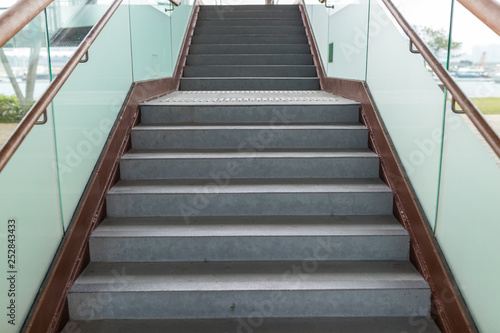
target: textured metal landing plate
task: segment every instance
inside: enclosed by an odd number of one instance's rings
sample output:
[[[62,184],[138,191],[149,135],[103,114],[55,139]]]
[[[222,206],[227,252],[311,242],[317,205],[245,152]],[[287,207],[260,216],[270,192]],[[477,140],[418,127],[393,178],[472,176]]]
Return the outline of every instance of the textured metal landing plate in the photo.
[[[250,104],[254,105],[265,104],[276,104],[281,105],[285,104],[302,105],[308,105],[313,104],[321,105],[330,104],[343,105],[356,104],[357,102],[350,100],[321,91],[177,91],[145,103],[143,103],[148,105],[169,104],[169,105],[190,104],[206,104],[210,105],[217,104],[240,105]]]

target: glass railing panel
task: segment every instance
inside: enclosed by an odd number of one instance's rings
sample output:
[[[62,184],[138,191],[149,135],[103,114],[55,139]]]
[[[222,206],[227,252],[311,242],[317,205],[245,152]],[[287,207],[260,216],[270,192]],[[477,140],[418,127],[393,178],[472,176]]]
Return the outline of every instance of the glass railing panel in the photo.
[[[173,72],[171,19],[169,10],[169,6],[165,6],[159,5],[157,1],[145,1],[133,1],[130,6],[130,30],[132,49],[133,73],[134,81],[139,81],[172,76]]]
[[[44,92],[50,83],[49,51],[47,47],[46,26],[45,14],[42,12],[27,25],[0,49],[0,147],[5,142],[24,115],[34,103]]]
[[[315,0],[305,0],[306,11],[308,15],[316,42],[326,74],[331,77],[356,80],[366,80],[366,68],[368,25],[369,0],[357,0],[329,1],[325,4],[334,8],[329,8]]]
[[[324,69],[327,71],[328,67],[329,43],[329,20],[330,18],[328,14],[329,10],[324,6],[326,5],[320,3],[316,0],[306,0],[305,5],[306,9],[317,47]]]
[[[109,7],[113,1],[111,0],[98,0],[94,1],[82,0],[55,0],[46,8],[47,18],[47,26],[50,44],[51,64],[52,73],[55,77],[59,73],[70,58],[78,46],[90,30],[98,21]]]
[[[450,71],[460,87],[464,92],[474,103],[483,114],[486,119],[500,136],[500,37],[459,3],[456,3],[454,11],[452,41],[461,46],[451,50],[450,63]]]
[[[335,5],[334,9],[329,10],[330,19],[329,22],[329,56],[327,70],[328,76],[346,79],[361,80],[366,80],[366,69],[368,29],[369,0],[346,0],[337,2],[332,1]],[[382,24],[375,19],[371,24]]]
[[[414,54],[409,51],[409,41],[389,18],[389,14],[381,2],[375,0],[370,3],[370,19],[378,18],[378,22],[386,22],[376,26],[370,23],[368,54],[367,82],[381,116],[406,171],[427,217],[433,228],[435,220],[441,147],[441,137],[443,122],[444,102],[445,98],[433,72],[426,67],[420,55]]]
[[[500,325],[500,319],[496,310],[500,292],[498,281],[500,274],[500,267],[489,254],[500,253],[500,247],[497,237],[500,231],[500,160],[466,115],[454,113],[451,109],[450,95],[447,102],[445,134],[444,138],[436,236],[456,281],[479,330],[486,333],[497,332]],[[500,135],[500,37],[460,4],[456,1],[453,18],[452,42],[460,47],[451,48],[449,70],[464,93],[472,100],[495,131]]]
[[[438,218],[436,229],[436,236],[471,313],[481,333],[496,333],[500,325],[500,318],[498,314],[498,301],[500,297],[500,286],[497,281],[500,274],[500,265],[498,261],[500,226],[500,160],[492,150],[481,135],[466,116],[453,113],[448,102],[447,113],[447,122],[445,131]]]
[[[129,20],[129,11],[128,4],[125,0],[112,17],[106,26],[89,49],[89,62],[79,64],[54,100],[54,110],[57,141],[57,149],[59,161],[58,165],[60,177],[64,225],[66,229],[73,214],[101,152],[132,83]]]
[[[0,174],[0,219],[2,227],[0,231],[0,247],[3,252],[0,261],[0,268],[4,275],[0,282],[1,297],[0,302],[5,311],[0,326],[0,331],[6,333],[19,332],[61,240],[63,233],[60,201],[52,108],[48,108],[46,124],[35,126]],[[49,58],[47,44],[45,14],[42,12],[5,45],[0,51],[0,146],[8,138],[24,114],[43,93],[50,83]]]
[[[446,69],[448,50],[448,42],[450,30],[450,25],[452,5],[452,1],[418,0],[420,1],[406,0],[393,1],[393,2],[406,20],[419,35]],[[461,45],[453,45],[453,47],[459,49]]]
[[[0,268],[4,275],[0,282],[0,290],[4,291],[0,297],[0,301],[5,314],[0,322],[0,331],[7,333],[19,332],[49,267],[63,235],[61,211],[59,192],[53,119],[51,109],[49,109],[47,123],[33,128],[14,155],[0,174],[0,219],[1,223],[0,238],[0,247],[2,254],[0,261]]]
[[[194,0],[183,0],[180,6],[176,6],[171,13],[172,53],[173,64],[174,70],[177,63],[184,39],[187,27],[189,23],[190,16],[194,5]]]

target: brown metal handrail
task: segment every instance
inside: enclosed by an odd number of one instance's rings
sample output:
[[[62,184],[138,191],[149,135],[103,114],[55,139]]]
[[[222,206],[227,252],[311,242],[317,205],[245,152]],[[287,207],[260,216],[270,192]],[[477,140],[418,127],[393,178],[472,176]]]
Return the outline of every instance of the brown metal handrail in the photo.
[[[500,3],[494,0],[458,0],[463,6],[478,18],[500,36]]]
[[[453,97],[460,105],[465,113],[483,136],[499,158],[500,156],[500,138],[485,119],[482,114],[468,97],[464,94],[455,81],[430,50],[398,10],[391,0],[382,0],[403,30],[407,34],[411,41],[418,49],[423,57],[449,91]],[[465,2],[469,1],[461,0]]]
[[[22,29],[34,18],[50,4],[55,0],[22,0],[15,3],[0,15],[0,31],[2,32],[0,35],[0,48],[13,37]]]
[[[120,5],[123,0],[115,0],[101,18],[91,30],[80,44],[75,52],[68,62],[36,103],[32,107],[21,121],[0,151],[0,171],[4,170],[3,169],[32,128],[44,112],[69,77],[80,61],[88,51],[90,47],[109,20]]]

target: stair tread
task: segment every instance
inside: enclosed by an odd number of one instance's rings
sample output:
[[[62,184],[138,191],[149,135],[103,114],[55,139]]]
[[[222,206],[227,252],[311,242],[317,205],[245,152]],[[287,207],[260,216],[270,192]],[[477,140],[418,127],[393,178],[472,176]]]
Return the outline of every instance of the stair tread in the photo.
[[[199,149],[195,150],[177,149],[146,149],[148,150],[132,149],[121,157],[126,160],[143,159],[207,159],[258,158],[332,158],[355,157],[362,157],[379,158],[372,150],[359,148],[361,149],[267,149],[260,151],[250,152],[240,151],[232,149]]]
[[[269,44],[255,43],[241,43],[239,44],[235,43],[223,44],[203,43],[197,43],[194,45],[201,46],[224,47],[225,46],[245,46],[249,45],[254,46],[260,46],[265,47],[269,46]],[[291,43],[278,43],[276,44],[272,44],[272,46],[280,47],[285,46],[291,46],[295,47],[300,46],[305,46],[309,44],[305,43],[303,44]],[[270,35],[265,35],[268,36]]]
[[[245,10],[243,11],[255,9],[268,10],[299,10],[299,5],[287,4],[274,5],[260,4],[245,4],[243,5],[201,5],[200,8],[201,11],[210,10],[220,11],[225,9],[229,11],[230,10]]]
[[[318,78],[316,77],[182,77],[181,80],[235,80],[286,80],[318,80]]]
[[[200,262],[109,263],[91,262],[77,280],[71,289],[69,293],[107,292],[186,292],[193,291],[197,292],[222,291],[253,291],[276,290],[290,291],[309,290],[355,290],[378,289],[429,289],[427,283],[416,270],[409,261],[357,261],[315,261],[315,269],[308,273],[300,271],[307,278],[301,279],[283,279],[286,272],[292,273],[292,267],[303,267],[303,261]],[[128,283],[110,283],[117,274]]]
[[[298,27],[303,28],[305,27],[302,25],[290,24],[288,25],[281,25],[277,26],[271,25],[258,25],[259,28],[265,28],[272,29],[277,27],[282,28],[289,28],[294,27],[294,28]],[[226,28],[230,26],[224,25],[219,25],[221,26],[215,25],[211,25],[213,26],[196,26],[195,29],[208,28],[218,28],[216,27],[222,28]],[[245,28],[254,28],[257,26],[253,25],[238,25],[232,27]],[[296,19],[291,19],[294,20]]]
[[[288,34],[284,34],[280,33],[271,35],[272,34],[258,34],[254,33],[242,34],[233,34],[229,32],[230,33],[221,34],[217,34],[217,36],[226,37],[290,37],[290,35]]]
[[[182,131],[187,130],[200,130],[204,131],[213,130],[270,130],[268,129],[276,130],[366,130],[365,126],[359,123],[344,123],[322,124],[316,124],[312,123],[304,124],[295,124],[277,125],[273,126],[266,124],[252,124],[222,124],[218,125],[210,124],[209,125],[203,124],[156,124],[139,124],[133,128],[133,131],[170,130],[178,130]]]
[[[225,236],[234,237],[269,236],[278,237],[333,236],[408,236],[407,232],[393,216],[221,216],[193,217],[188,225],[182,217],[130,217],[126,218],[108,217],[96,228],[91,237],[95,238],[104,237],[220,237]]]
[[[191,68],[200,67],[217,68],[221,67],[238,68],[244,67],[251,68],[259,67],[262,68],[287,68],[291,67],[296,68],[296,67],[303,68],[315,68],[315,66],[313,65],[250,65],[230,65],[220,64],[218,65],[188,65],[185,67],[193,67]],[[239,44],[235,44],[233,45],[237,45]]]
[[[192,56],[199,57],[211,57],[216,56],[225,57],[223,56],[231,57],[235,56],[240,57],[245,57],[266,56],[270,57],[281,56],[308,56],[312,57],[312,55],[310,54],[306,54],[286,53],[275,53],[271,54],[267,53],[263,53],[261,54],[209,54],[197,54],[193,55],[189,54],[186,56],[190,57]],[[287,44],[290,45],[296,45],[294,44]],[[233,44],[227,44],[230,45],[235,45]],[[268,45],[266,44],[261,44],[264,45]]]
[[[408,317],[317,317],[295,318],[266,318],[260,322],[255,331],[261,333],[304,333],[308,332],[323,333],[399,333],[403,332],[410,333],[440,333],[432,318],[428,317],[412,316],[410,321]],[[256,323],[252,320],[249,325],[249,318],[240,318],[236,319],[175,319],[153,320],[111,320],[77,321],[69,323],[63,333],[73,332],[72,327],[77,327],[81,333],[135,333],[139,332],[150,333],[210,333],[233,332],[254,332],[253,328]]]
[[[192,194],[203,193],[207,194],[214,193],[220,194],[239,193],[320,193],[345,192],[358,193],[367,192],[372,193],[376,192],[385,193],[390,193],[391,189],[379,179],[374,178],[363,179],[359,178],[351,179],[342,178],[326,179],[301,179],[297,178],[283,179],[250,179],[237,178],[231,179],[230,184],[219,186],[211,179],[175,179],[165,180],[161,179],[153,180],[121,180],[113,187],[107,193],[111,195],[128,194]],[[212,184],[214,186],[206,186]]]
[[[197,22],[206,21],[240,21],[251,20],[255,20],[256,18],[250,18],[244,17],[246,18],[235,18],[237,19],[231,18],[198,18]],[[278,18],[279,21],[293,21],[302,22],[302,20],[299,16],[299,18]],[[268,21],[272,21],[276,20],[277,18],[258,18],[260,20],[263,22]]]
[[[286,21],[289,23],[298,23],[302,25],[303,22],[301,17],[293,18],[277,18],[259,17],[255,17],[233,18],[207,18],[199,17],[197,21],[197,23],[204,22],[229,22],[234,21],[235,23],[239,23],[247,21],[254,21],[258,20],[263,23],[263,26],[270,21],[274,22],[277,20],[282,21]]]

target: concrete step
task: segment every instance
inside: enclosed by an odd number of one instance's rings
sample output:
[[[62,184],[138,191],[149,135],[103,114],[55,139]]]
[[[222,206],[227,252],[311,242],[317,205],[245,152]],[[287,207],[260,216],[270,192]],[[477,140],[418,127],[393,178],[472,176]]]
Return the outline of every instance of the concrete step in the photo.
[[[268,55],[264,54],[257,55],[246,55],[242,54],[240,55],[188,55],[186,65],[190,66],[191,65],[313,65],[313,58],[311,54],[272,54]]]
[[[200,8],[200,13],[209,12],[239,12],[260,11],[264,11],[277,13],[286,11],[299,12],[299,5],[226,5],[222,6],[214,5],[201,5]]]
[[[293,26],[235,26],[231,27],[223,26],[196,26],[194,30],[194,35],[226,35],[230,33],[234,35],[246,35],[250,34],[257,35],[305,35],[305,30],[304,26],[291,25]]]
[[[266,318],[280,317],[377,316],[428,316],[430,312],[430,291],[428,285],[409,262],[393,261],[319,261],[312,259],[308,261],[234,262],[139,263],[103,263],[91,262],[72,287],[68,296],[70,316],[73,320],[128,319],[247,318],[254,313],[265,313]],[[99,300],[105,300],[106,304],[95,310]]]
[[[201,124],[250,123],[266,125],[281,125],[297,123],[355,123],[359,123],[359,104],[348,100],[344,100],[340,98],[336,101],[330,99],[329,104],[320,104],[323,98],[336,97],[331,95],[326,97],[322,94],[317,96],[318,102],[304,102],[285,104],[264,104],[275,95],[264,94],[238,96],[242,98],[252,98],[255,102],[244,101],[244,105],[237,105],[236,101],[223,104],[221,100],[213,105],[183,102],[172,105],[175,100],[166,99],[167,103],[153,101],[141,104],[141,124],[156,124],[160,123],[171,124]],[[315,96],[297,92],[294,96],[301,96],[310,97],[314,100]],[[215,94],[210,96],[216,99],[224,96]],[[191,95],[183,95],[178,97],[188,99]],[[260,98],[262,104],[254,104]],[[229,100],[232,100],[232,96],[228,96]]]
[[[314,77],[240,77],[236,78],[232,77],[219,77],[213,78],[201,77],[182,77],[180,81],[180,90],[185,91],[199,91],[206,90],[210,91],[219,90],[223,90],[227,91],[232,90],[320,90],[320,83],[318,78]],[[256,57],[260,57],[260,55],[256,55]]]
[[[192,45],[201,44],[308,44],[307,36],[293,35],[270,35],[266,36],[258,35],[227,35],[194,35],[192,39]]]
[[[121,180],[107,193],[107,207],[108,217],[122,217],[181,216],[187,221],[194,216],[299,215],[392,215],[392,191],[379,179],[234,179],[223,175],[212,179],[182,180]]]
[[[140,124],[132,129],[132,149],[220,149],[225,148],[236,149],[242,152],[276,148],[368,148],[368,133],[366,127],[360,124],[309,124],[305,125],[295,124],[276,126],[230,124],[222,125],[146,125]]]
[[[188,224],[181,217],[123,218],[108,218],[99,225],[90,238],[90,250],[91,260],[95,262],[110,262],[211,261],[247,261],[308,260],[316,256],[322,260],[407,260],[409,252],[409,238],[405,229],[391,216],[345,216],[341,217],[321,216],[277,216],[253,217],[225,216],[223,217],[200,217]]]
[[[222,10],[216,11],[208,11],[200,10],[199,15],[198,14],[199,19],[217,19],[222,20],[227,19],[246,18],[263,19],[267,18],[278,19],[301,19],[301,14],[299,10],[278,11],[258,10],[239,11],[231,10],[226,10],[225,11],[223,7]]]
[[[208,19],[198,18],[196,23],[196,27],[213,26],[220,26],[233,28],[239,26],[264,26],[268,27],[281,26],[303,26],[302,18],[272,18],[242,18]]]
[[[131,150],[122,157],[120,164],[120,178],[127,180],[166,179],[209,179],[214,176],[227,174],[231,178],[361,178],[376,178],[379,174],[379,157],[368,149],[306,150],[287,149],[273,150],[264,150],[258,149],[254,151],[242,152],[235,150],[220,150]],[[228,169],[234,170],[230,175]]]
[[[189,54],[255,54],[257,55],[262,54],[310,54],[310,48],[308,44],[194,44],[190,46]]]
[[[284,318],[267,318],[265,314],[259,311],[260,316],[253,318],[246,317],[231,319],[202,319],[128,320],[71,321],[61,333],[135,333],[139,332],[148,333],[216,333],[227,332],[250,333],[256,332],[263,333],[302,333],[306,332],[323,333],[434,333],[440,332],[432,318],[427,316],[375,317],[326,317]]]
[[[312,65],[297,65],[293,66],[287,65],[218,65],[210,65],[206,66],[188,66],[184,67],[183,77],[188,77],[316,77],[316,67]]]

